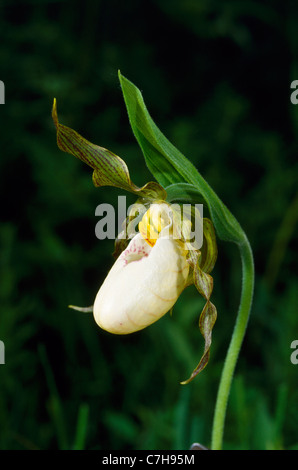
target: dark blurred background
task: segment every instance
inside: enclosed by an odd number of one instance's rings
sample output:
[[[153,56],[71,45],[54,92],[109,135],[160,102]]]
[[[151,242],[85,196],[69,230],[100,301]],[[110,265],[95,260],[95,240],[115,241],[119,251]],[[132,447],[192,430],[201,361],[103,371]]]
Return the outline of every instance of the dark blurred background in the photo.
[[[1,215],[0,220],[0,338],[5,343],[5,365],[0,365],[0,449],[188,449],[194,440],[210,446],[211,427],[218,383],[237,312],[241,283],[241,268],[237,247],[218,241],[219,257],[213,273],[214,281],[213,301],[218,309],[209,366],[188,386],[180,386],[197,364],[204,346],[197,324],[203,301],[192,286],[181,295],[173,312],[142,332],[120,338],[103,332],[95,324],[93,316],[68,309],[68,304],[90,306],[112,263],[113,241],[95,238],[95,207],[102,202],[117,204],[117,196],[125,193],[113,188],[94,188],[90,169],[75,158],[58,150],[51,115],[52,100],[56,96],[60,121],[126,160],[134,183],[141,185],[152,179],[129,125],[117,74],[118,70],[140,88],[152,117],[167,137],[191,160],[244,227],[252,246],[256,265],[256,289],[251,317],[232,387],[227,416],[224,448],[257,449],[298,448],[298,365],[291,364],[291,342],[298,338],[296,249],[297,193],[298,107],[291,103],[291,81],[298,79],[298,9],[295,2],[283,1],[164,0],[90,1],[37,0],[27,1],[2,0],[0,10],[0,78],[5,84],[5,105],[0,106],[1,135],[0,140]]]

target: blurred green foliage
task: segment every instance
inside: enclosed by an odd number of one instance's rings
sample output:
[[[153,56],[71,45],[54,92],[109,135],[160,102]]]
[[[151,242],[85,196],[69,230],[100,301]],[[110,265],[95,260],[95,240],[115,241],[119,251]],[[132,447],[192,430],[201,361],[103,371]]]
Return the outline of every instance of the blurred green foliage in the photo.
[[[28,1],[2,0],[0,8],[0,78],[5,83],[6,103],[0,107],[1,132],[0,185],[1,196],[0,243],[0,338],[5,344],[6,364],[0,366],[0,449],[188,449],[195,440],[209,446],[214,406],[220,374],[237,312],[240,289],[240,263],[236,247],[219,242],[219,257],[215,268],[213,300],[219,312],[214,330],[210,364],[188,387],[178,383],[188,377],[202,353],[203,343],[197,324],[203,301],[191,287],[181,295],[173,312],[143,331],[123,338],[100,331],[91,315],[68,310],[67,304],[90,305],[112,262],[113,241],[95,239],[95,206],[103,202],[117,204],[118,190],[111,188],[96,189],[92,186],[90,169],[57,148],[55,132],[50,113],[54,95],[57,99],[60,120],[94,142],[111,150],[126,160],[134,183],[141,185],[152,179],[130,129],[117,76],[118,69],[141,89],[153,119],[168,138],[191,160],[244,227],[252,246],[256,264],[256,289],[251,318],[238,364],[228,408],[224,446],[233,449],[265,449],[298,448],[298,367],[290,363],[290,343],[298,338],[296,249],[297,195],[298,108],[290,102],[290,82],[298,77],[298,7],[291,1],[149,0],[145,2],[106,0],[85,2],[57,0]]]

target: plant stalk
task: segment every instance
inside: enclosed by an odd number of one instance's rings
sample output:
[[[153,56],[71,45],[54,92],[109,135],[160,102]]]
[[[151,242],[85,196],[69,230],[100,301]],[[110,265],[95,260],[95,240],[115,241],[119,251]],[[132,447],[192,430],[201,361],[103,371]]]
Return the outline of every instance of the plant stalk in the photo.
[[[242,264],[242,285],[240,305],[234,329],[226,357],[221,377],[217,396],[213,422],[211,446],[211,450],[221,450],[222,446],[226,411],[232,381],[236,365],[250,315],[254,286],[254,264],[252,251],[248,240],[245,235],[244,242],[238,245],[240,252]]]

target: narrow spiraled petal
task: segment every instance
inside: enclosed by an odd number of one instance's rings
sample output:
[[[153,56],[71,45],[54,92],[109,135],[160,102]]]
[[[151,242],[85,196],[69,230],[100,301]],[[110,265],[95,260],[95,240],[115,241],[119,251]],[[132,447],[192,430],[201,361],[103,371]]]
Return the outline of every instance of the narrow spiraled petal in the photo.
[[[208,273],[213,269],[217,256],[217,247],[214,229],[212,223],[209,219],[203,219],[204,221],[203,227],[204,239],[202,249],[201,251],[189,251],[189,261],[191,268],[191,273],[192,281],[198,291],[206,301],[205,305],[200,315],[199,322],[199,328],[205,342],[204,351],[198,365],[195,368],[188,379],[180,383],[182,384],[187,384],[195,378],[199,373],[203,371],[209,361],[210,353],[210,349],[212,341],[212,331],[217,318],[217,310],[215,306],[210,300],[213,289],[213,277]]]
[[[185,253],[177,241],[169,238],[159,238],[152,248],[145,240],[141,234],[137,234],[130,243],[127,248],[119,257],[113,266],[98,293],[95,300],[93,313],[97,324],[103,329],[115,334],[128,334],[142,329],[155,322],[171,310],[187,283],[189,268]]]
[[[189,378],[181,383],[186,384],[193,380],[206,366],[209,362],[211,342],[212,342],[212,331],[217,318],[217,310],[214,304],[210,300],[213,288],[213,278],[208,274],[202,271],[199,266],[198,261],[193,270],[194,283],[199,293],[206,299],[206,303],[200,315],[199,324],[200,331],[205,341],[204,352],[196,368],[194,369]]]

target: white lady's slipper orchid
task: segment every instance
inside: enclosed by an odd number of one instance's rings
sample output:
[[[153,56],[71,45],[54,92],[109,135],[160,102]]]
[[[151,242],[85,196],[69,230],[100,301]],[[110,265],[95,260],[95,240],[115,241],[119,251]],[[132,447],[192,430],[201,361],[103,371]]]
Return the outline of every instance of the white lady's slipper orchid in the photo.
[[[144,232],[136,234],[129,244],[116,261],[100,289],[96,297],[93,309],[94,317],[98,325],[103,329],[116,334],[128,334],[142,329],[158,320],[171,309],[186,286],[189,272],[189,264],[186,257],[186,251],[180,241],[167,236],[162,236],[162,227],[159,222],[158,226],[159,238],[149,240],[144,238]],[[144,223],[150,219],[149,213],[153,213],[153,220],[157,219],[156,214],[157,210],[149,209],[140,224],[140,228],[144,228]]]
[[[207,218],[201,220],[203,231],[203,245],[190,244],[192,229],[192,219],[200,216],[191,207],[189,214],[181,219],[179,211],[170,208],[167,192],[159,183],[152,181],[138,188],[132,181],[126,164],[122,159],[110,151],[90,142],[72,129],[59,123],[55,101],[54,99],[52,114],[53,120],[57,130],[57,144],[60,149],[77,157],[93,169],[92,179],[95,186],[114,186],[131,192],[137,195],[146,207],[151,206],[145,212],[139,225],[139,233],[135,234],[134,227],[135,218],[139,216],[137,208],[127,217],[125,233],[128,237],[117,236],[114,254],[117,259],[98,292],[93,306],[84,308],[75,306],[70,307],[83,312],[93,311],[95,320],[101,328],[115,334],[128,334],[143,329],[156,321],[172,309],[179,296],[187,285],[193,284],[206,301],[199,319],[199,327],[205,341],[204,352],[198,365],[187,380],[180,383],[188,383],[205,368],[209,359],[212,331],[217,315],[216,308],[210,300],[213,287],[213,279],[210,275],[217,257],[217,249],[215,233],[212,222]],[[127,239],[131,241],[127,247]],[[174,184],[176,189],[179,184]]]

